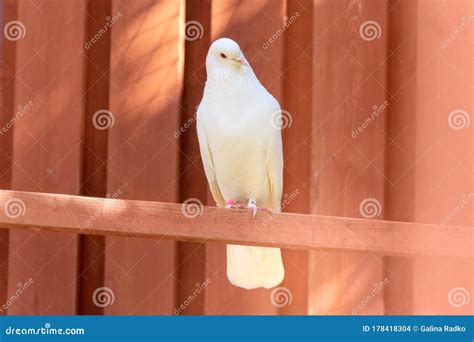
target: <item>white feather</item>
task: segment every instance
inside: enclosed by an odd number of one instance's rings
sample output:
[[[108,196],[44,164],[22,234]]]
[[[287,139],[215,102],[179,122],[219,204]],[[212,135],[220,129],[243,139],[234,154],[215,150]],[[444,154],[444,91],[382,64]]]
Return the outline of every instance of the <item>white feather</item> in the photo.
[[[235,200],[245,205],[250,198],[256,200],[258,207],[266,207],[279,212],[283,183],[282,179],[283,165],[281,131],[274,123],[279,121],[275,116],[281,115],[279,104],[259,82],[250,66],[244,65],[246,61],[237,44],[231,40],[223,38],[214,42],[209,51],[206,63],[208,75],[203,97],[197,112],[197,128],[201,154],[206,174],[214,199],[220,207],[224,207],[227,200]],[[260,287],[270,288],[277,285],[283,280],[284,272],[280,249],[259,247],[227,245],[227,272],[229,280],[234,285],[248,289]]]

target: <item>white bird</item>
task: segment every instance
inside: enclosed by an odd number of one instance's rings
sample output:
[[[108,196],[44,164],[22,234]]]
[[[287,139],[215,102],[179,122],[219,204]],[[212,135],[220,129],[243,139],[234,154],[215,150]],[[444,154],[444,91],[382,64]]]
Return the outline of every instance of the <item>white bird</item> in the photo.
[[[244,203],[255,214],[258,209],[267,208],[274,212],[280,211],[283,182],[283,162],[281,132],[281,110],[277,101],[259,82],[237,43],[227,37],[214,41],[209,50],[206,60],[207,79],[202,100],[197,111],[197,128],[200,150],[206,175],[212,195],[218,206],[229,208],[241,207]],[[260,287],[270,288],[278,285],[285,278],[280,248],[227,245],[227,277],[233,285],[247,289],[252,289]]]

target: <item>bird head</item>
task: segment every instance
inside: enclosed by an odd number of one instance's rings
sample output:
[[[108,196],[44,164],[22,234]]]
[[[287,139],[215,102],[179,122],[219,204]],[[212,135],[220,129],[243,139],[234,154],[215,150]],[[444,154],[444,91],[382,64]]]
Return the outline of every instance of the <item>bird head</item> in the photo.
[[[249,64],[246,59],[239,46],[236,42],[228,38],[220,38],[212,43],[207,56],[206,61],[206,67],[209,72],[221,68],[227,69],[242,70],[246,68],[250,68]]]

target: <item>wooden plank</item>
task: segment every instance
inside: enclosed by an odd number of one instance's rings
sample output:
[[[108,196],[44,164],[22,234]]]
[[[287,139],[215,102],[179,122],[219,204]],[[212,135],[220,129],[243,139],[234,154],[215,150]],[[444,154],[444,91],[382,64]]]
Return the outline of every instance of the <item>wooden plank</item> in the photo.
[[[212,1],[212,25],[211,39],[213,40],[223,37],[228,37],[238,42],[257,76],[264,86],[274,95],[277,100],[281,101],[282,87],[283,39],[277,39],[265,49],[263,44],[283,26],[284,0],[228,0],[228,1]],[[271,291],[262,288],[249,291],[231,285],[227,279],[226,270],[226,248],[224,244],[209,244],[207,250],[207,257],[208,277],[213,281],[207,290],[206,309],[206,314],[276,314],[276,309],[271,302]]]
[[[282,132],[284,152],[284,193],[282,206],[284,212],[310,213],[311,207],[311,148],[317,148],[311,145],[312,96],[311,91],[313,84],[312,71],[314,67],[313,60],[313,53],[311,44],[313,40],[312,35],[313,19],[312,0],[292,1],[287,2],[285,34],[283,38],[285,42],[284,53],[283,98],[282,108],[284,109],[283,116],[284,128]],[[308,261],[309,256],[307,252],[283,250],[283,258],[285,266],[285,279],[281,286],[285,288],[291,295],[291,301],[281,307],[278,313],[282,314],[303,315],[308,314]]]
[[[395,143],[390,152],[390,162],[395,166],[390,176],[389,196],[393,204],[390,218],[418,222],[466,226],[473,226],[473,203],[474,190],[472,180],[473,161],[472,136],[472,115],[473,111],[472,90],[473,79],[472,70],[473,53],[471,48],[473,35],[466,13],[472,13],[472,1],[461,0],[451,2],[418,0],[397,2],[390,19],[394,23],[392,48],[405,41],[397,50],[392,62],[394,68],[391,76],[394,80],[389,91],[399,105],[393,108],[390,137]],[[454,258],[428,256],[395,260],[391,258],[388,270],[398,281],[388,288],[387,313],[396,314],[469,314],[473,312],[474,303],[468,300],[474,290],[472,267],[474,255],[473,234],[463,242],[470,248],[470,255]],[[401,197],[406,205],[396,205]],[[400,298],[401,292],[410,296]]]
[[[16,46],[15,42],[7,39],[0,39],[0,46],[1,62],[0,69],[0,81],[1,85],[0,104],[0,189],[11,189],[12,165],[12,160],[13,124],[16,119],[17,113],[14,107],[14,84],[15,60]],[[7,303],[8,279],[9,238],[9,230],[4,230],[0,234],[0,303]],[[17,5],[14,1],[8,0],[1,3],[0,20],[2,28],[17,16]],[[0,315],[4,315],[8,312],[1,307]]]
[[[174,143],[174,133],[179,126],[180,101],[182,78],[184,41],[181,35],[184,23],[184,3],[180,1],[135,1],[112,0],[112,15],[122,14],[112,29],[110,67],[110,110],[115,119],[114,125],[109,128],[107,190],[113,197],[174,202],[178,200],[179,153]],[[105,314],[171,314],[176,304],[175,280],[176,258],[175,242],[169,241],[155,241],[133,238],[111,238],[106,238],[105,257],[105,286],[114,292],[115,300],[113,304],[104,308]],[[128,229],[124,221],[123,229]]]
[[[94,116],[98,111],[109,108],[109,95],[110,87],[109,82],[111,29],[108,25],[112,26],[115,21],[111,16],[111,1],[89,1],[87,8],[87,27],[85,48],[86,60],[86,103],[82,173],[81,184],[81,195],[100,197],[106,197],[107,189],[107,165],[108,129],[98,129]],[[79,235],[79,248],[77,310],[78,314],[98,315],[103,313],[103,307],[95,305],[93,298],[94,291],[98,288],[103,287],[104,282],[105,250],[105,238],[100,236]]]
[[[175,136],[176,144],[179,144],[180,156],[180,172],[179,192],[180,202],[191,201],[195,198],[205,204],[208,197],[208,186],[200,156],[199,146],[197,142],[196,119],[196,109],[201,100],[206,79],[205,60],[210,43],[211,9],[211,3],[207,0],[186,0],[185,55],[183,90],[182,98],[181,129]],[[184,303],[196,289],[196,284],[204,284],[207,278],[206,265],[206,244],[178,243],[177,298],[178,304]],[[205,299],[206,291],[204,290],[192,301],[182,309],[177,312],[181,314],[203,314],[205,310]],[[214,201],[210,201],[206,204],[215,205]]]
[[[389,79],[388,90],[390,94],[398,92],[396,99],[391,99],[392,105],[387,122],[387,135],[394,141],[387,144],[387,177],[386,192],[387,204],[385,214],[386,219],[399,221],[414,222],[415,202],[414,204],[415,176],[414,170],[407,169],[410,165],[414,165],[415,159],[416,127],[413,123],[413,108],[416,108],[416,83],[413,75],[417,70],[413,67],[406,68],[406,65],[416,65],[417,39],[417,1],[401,1],[393,6],[393,10],[389,12],[389,40],[388,45],[389,57],[387,61],[389,68]],[[384,257],[385,274],[391,275],[392,281],[387,285],[384,295],[386,314],[413,314],[413,282],[414,260],[410,258],[402,258]],[[392,185],[399,180],[397,186]],[[403,86],[403,91],[398,90]]]
[[[60,3],[36,1],[18,1],[18,18],[25,28],[25,37],[16,41],[16,63],[14,107],[22,106],[26,111],[14,126],[12,189],[75,194],[79,194],[80,174],[80,155],[84,106],[82,100],[84,63],[83,46],[85,40],[83,29],[85,22],[85,14],[82,10],[87,2],[80,0]],[[23,284],[31,279],[33,283],[8,309],[9,314],[74,314],[76,301],[77,236],[69,233],[54,233],[34,231],[12,231],[10,235],[9,280],[9,297],[17,292],[17,284]]]
[[[210,241],[236,243],[246,245],[257,245],[297,249],[319,249],[357,251],[369,251],[386,255],[410,255],[414,254],[435,255],[468,256],[472,254],[470,240],[474,227],[455,227],[445,226],[442,230],[440,225],[325,216],[284,213],[276,214],[269,220],[270,214],[261,212],[254,219],[247,210],[228,210],[212,207],[203,207],[202,215],[191,219],[183,215],[184,206],[180,204],[145,201],[110,199],[54,194],[48,194],[2,190],[0,194],[0,204],[4,205],[10,198],[20,198],[28,209],[26,215],[16,218],[9,218],[4,214],[0,215],[0,228],[50,230],[75,233],[82,232],[89,234],[127,236],[130,241],[135,237],[160,238],[199,242]]]
[[[373,202],[377,209],[378,219],[383,218],[384,194],[384,162],[385,137],[383,130],[386,115],[379,108],[385,108],[386,72],[385,74],[387,5],[384,1],[359,0],[355,1],[316,1],[314,9],[315,22],[312,45],[315,58],[313,72],[313,130],[311,140],[313,159],[311,186],[312,192],[312,212],[324,215],[362,217],[361,204]],[[364,300],[374,291],[374,284],[383,283],[383,265],[381,256],[373,253],[359,253],[314,252],[310,257],[310,314],[383,314],[383,295],[373,296],[369,302]],[[383,239],[391,239],[391,234]],[[370,124],[365,126],[368,119]]]

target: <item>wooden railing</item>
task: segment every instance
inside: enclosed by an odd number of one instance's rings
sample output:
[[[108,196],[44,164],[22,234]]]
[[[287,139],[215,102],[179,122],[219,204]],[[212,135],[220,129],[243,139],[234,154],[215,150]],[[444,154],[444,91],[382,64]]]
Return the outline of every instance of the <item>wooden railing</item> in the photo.
[[[371,251],[387,255],[445,255],[466,257],[473,256],[469,241],[474,231],[471,227],[454,227],[426,224],[324,216],[286,213],[273,214],[261,211],[254,219],[247,210],[229,210],[192,204],[188,211],[186,205],[182,204],[86,197],[56,194],[10,191],[0,191],[0,204],[4,208],[0,220],[0,227],[12,229],[41,229],[65,232],[99,235],[111,235],[198,242],[218,242],[279,247],[287,249],[321,249],[355,251]],[[15,202],[17,206],[16,210],[9,213],[12,207]]]

